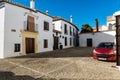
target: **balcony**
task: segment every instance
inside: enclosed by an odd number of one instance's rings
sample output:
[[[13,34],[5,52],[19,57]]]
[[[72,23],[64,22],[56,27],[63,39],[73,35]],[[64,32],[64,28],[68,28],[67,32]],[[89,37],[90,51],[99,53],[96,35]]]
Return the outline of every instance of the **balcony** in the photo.
[[[23,31],[24,29],[24,31],[33,32],[38,32],[38,24],[32,23],[29,24],[29,27],[26,20],[24,23]]]

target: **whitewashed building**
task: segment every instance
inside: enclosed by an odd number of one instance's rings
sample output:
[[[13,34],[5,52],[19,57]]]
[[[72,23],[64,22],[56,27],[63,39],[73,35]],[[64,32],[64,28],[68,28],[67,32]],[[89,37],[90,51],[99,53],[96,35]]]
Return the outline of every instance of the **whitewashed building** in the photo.
[[[53,19],[52,17],[35,9],[34,0],[31,0],[30,4],[30,8],[24,6],[11,2],[8,0],[0,0],[0,28],[1,26],[0,33],[0,58],[3,58],[17,56],[25,55],[31,53],[35,53],[48,51],[52,51],[53,49],[53,27],[52,23]]]
[[[104,31],[92,33],[84,33],[79,35],[79,39],[80,47],[96,47],[99,43],[104,42],[116,42],[116,38],[115,37],[116,33],[115,30],[110,30],[112,31],[108,30],[110,31]]]
[[[57,17],[53,17],[53,26],[54,32],[53,36],[54,40],[54,44],[53,48],[55,49],[64,48],[68,48],[72,47],[79,46],[78,29],[79,30],[76,25],[72,23],[72,17],[71,15],[70,21],[68,21],[60,17],[56,16]]]
[[[116,26],[115,28],[116,24],[116,19],[114,15],[112,16],[108,16],[107,19],[106,25],[104,25],[98,28],[100,29],[99,32],[87,33],[80,33],[79,36],[79,42],[81,47],[94,47],[98,45],[99,43],[104,42],[115,42],[116,44],[116,36],[115,38],[116,34]]]

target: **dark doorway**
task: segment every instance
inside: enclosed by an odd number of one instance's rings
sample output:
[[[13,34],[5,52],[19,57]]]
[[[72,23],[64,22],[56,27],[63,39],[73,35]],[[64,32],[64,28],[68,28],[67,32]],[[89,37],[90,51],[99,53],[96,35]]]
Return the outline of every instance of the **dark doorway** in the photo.
[[[58,37],[54,37],[54,50],[58,49],[59,39]]]
[[[26,38],[26,54],[34,53],[34,38]]]
[[[92,47],[92,39],[87,39],[87,47]]]

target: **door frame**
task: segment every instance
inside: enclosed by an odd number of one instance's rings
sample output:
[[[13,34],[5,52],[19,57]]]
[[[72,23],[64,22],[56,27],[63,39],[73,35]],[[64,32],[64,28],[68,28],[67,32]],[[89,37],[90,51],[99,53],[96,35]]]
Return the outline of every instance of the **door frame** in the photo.
[[[22,54],[25,55],[26,55],[26,40],[24,39],[29,38],[34,38],[34,43],[35,41],[34,45],[34,49],[35,51],[33,52],[38,53],[38,32],[32,32],[21,30],[22,36]]]

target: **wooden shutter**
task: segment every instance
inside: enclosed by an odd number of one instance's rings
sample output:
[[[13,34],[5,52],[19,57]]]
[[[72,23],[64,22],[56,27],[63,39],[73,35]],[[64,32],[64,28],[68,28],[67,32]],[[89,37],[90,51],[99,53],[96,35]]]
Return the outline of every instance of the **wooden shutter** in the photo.
[[[27,30],[30,31],[34,32],[35,30],[35,26],[34,17],[30,16],[28,16],[27,23]]]

